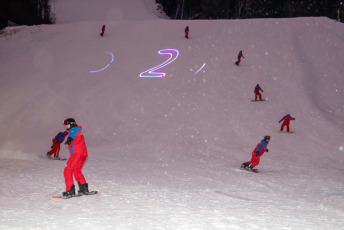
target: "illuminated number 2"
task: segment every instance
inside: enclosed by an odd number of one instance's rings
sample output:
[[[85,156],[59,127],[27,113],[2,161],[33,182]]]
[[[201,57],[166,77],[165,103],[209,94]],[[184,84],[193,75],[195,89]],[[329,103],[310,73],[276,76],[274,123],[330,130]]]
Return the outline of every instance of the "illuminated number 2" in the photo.
[[[163,77],[167,74],[163,72],[153,72],[168,65],[177,59],[179,52],[177,49],[163,49],[158,52],[161,55],[170,55],[170,58],[161,64],[143,72],[138,76],[141,77],[147,77],[145,78],[151,77],[155,77],[153,78],[159,77]],[[176,55],[175,56],[175,57],[172,56]]]

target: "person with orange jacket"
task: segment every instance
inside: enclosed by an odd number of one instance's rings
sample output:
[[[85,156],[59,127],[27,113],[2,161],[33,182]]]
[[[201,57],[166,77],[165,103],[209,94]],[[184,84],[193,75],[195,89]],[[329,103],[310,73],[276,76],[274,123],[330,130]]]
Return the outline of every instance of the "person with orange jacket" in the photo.
[[[66,187],[66,191],[62,195],[69,198],[75,196],[75,187],[73,179],[73,174],[75,179],[78,183],[79,189],[78,193],[82,195],[89,193],[88,186],[84,177],[81,171],[84,163],[87,159],[88,155],[83,133],[81,131],[82,127],[77,125],[75,120],[73,118],[69,118],[63,121],[63,125],[65,125],[68,136],[65,145],[69,145],[68,146],[70,153],[70,157],[67,162],[66,166],[64,170],[64,175]]]
[[[259,143],[258,143],[256,147],[253,151],[252,154],[251,161],[246,162],[241,165],[241,169],[245,169],[251,171],[252,171],[253,168],[258,165],[260,161],[260,157],[265,153],[263,152],[268,152],[267,146],[269,142],[271,137],[269,136],[265,136],[263,140]]]
[[[289,125],[291,120],[295,120],[295,118],[291,117],[290,114],[288,114],[282,118],[279,122],[279,123],[283,121],[283,123],[282,123],[280,131],[283,131],[285,125],[287,128],[287,132],[289,132]]]

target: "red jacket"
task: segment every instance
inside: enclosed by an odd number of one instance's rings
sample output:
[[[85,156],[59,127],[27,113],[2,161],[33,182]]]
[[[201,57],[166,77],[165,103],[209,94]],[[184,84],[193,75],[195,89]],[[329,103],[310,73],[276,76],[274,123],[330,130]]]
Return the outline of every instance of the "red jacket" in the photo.
[[[258,155],[259,157],[263,155],[267,148],[267,144],[269,144],[264,140],[261,141],[261,142],[257,144],[256,148],[253,150],[252,155],[256,155],[257,150],[258,151]]]
[[[283,124],[288,125],[289,125],[289,124],[291,120],[295,120],[296,119],[290,116],[286,116],[282,118],[279,122],[280,123],[282,121],[284,121]]]
[[[69,135],[73,140],[71,142],[68,146],[71,156],[75,154],[75,155],[84,156],[88,156],[88,154],[85,142],[83,133],[81,131],[82,127],[80,126],[76,126],[78,127],[73,127],[68,130],[67,131]]]

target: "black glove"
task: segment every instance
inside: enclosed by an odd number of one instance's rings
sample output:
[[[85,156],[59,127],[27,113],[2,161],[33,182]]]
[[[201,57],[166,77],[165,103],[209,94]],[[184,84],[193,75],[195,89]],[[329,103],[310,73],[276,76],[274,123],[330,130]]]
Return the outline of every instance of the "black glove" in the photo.
[[[256,156],[260,155],[259,154],[258,150],[256,153]]]
[[[63,144],[67,145],[70,145],[73,140],[71,137],[68,137],[65,143]]]
[[[266,149],[266,153],[267,152],[270,150]]]

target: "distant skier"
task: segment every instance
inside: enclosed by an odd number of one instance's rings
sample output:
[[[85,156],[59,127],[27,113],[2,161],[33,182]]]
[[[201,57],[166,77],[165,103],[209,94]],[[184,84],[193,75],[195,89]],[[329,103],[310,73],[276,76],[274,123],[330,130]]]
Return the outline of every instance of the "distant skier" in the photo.
[[[254,90],[255,96],[255,100],[256,102],[258,96],[260,101],[261,100],[262,100],[260,91],[264,92],[263,91],[263,89],[259,86],[261,85],[257,84]]]
[[[246,162],[241,165],[242,170],[243,169],[246,169],[251,171],[254,167],[258,165],[260,161],[260,157],[265,153],[263,152],[268,152],[267,146],[270,140],[270,136],[265,136],[263,140],[259,143],[258,143],[256,147],[253,151],[252,154],[251,161]]]
[[[188,36],[189,32],[189,28],[190,27],[186,26],[185,31],[185,36],[188,40],[189,38]]]
[[[243,55],[242,51],[241,49],[238,55],[238,61],[234,63],[238,66],[239,66],[239,64],[241,61],[242,56],[244,59],[245,57]]]
[[[87,159],[88,155],[83,133],[81,131],[82,127],[77,125],[75,120],[73,118],[69,118],[63,121],[63,125],[65,125],[68,137],[65,143],[68,147],[70,152],[70,157],[67,162],[66,166],[64,170],[64,174],[66,186],[66,191],[61,194],[65,197],[71,197],[75,196],[75,187],[73,179],[73,174],[75,179],[78,183],[79,189],[78,194],[89,194],[88,185],[81,171],[84,163]]]
[[[283,131],[285,125],[286,127],[287,125],[287,132],[289,132],[289,125],[291,120],[295,120],[295,118],[291,117],[290,114],[288,114],[282,118],[279,122],[279,123],[283,121],[283,123],[282,123],[280,131]]]
[[[100,35],[101,36],[103,37],[105,32],[105,25],[102,26],[102,31]]]
[[[47,151],[47,157],[50,157],[53,153],[54,155],[53,157],[56,159],[60,159],[59,156],[60,149],[60,145],[64,140],[66,135],[67,134],[63,132],[59,132],[52,140],[53,144],[52,143],[51,149],[48,153]]]

